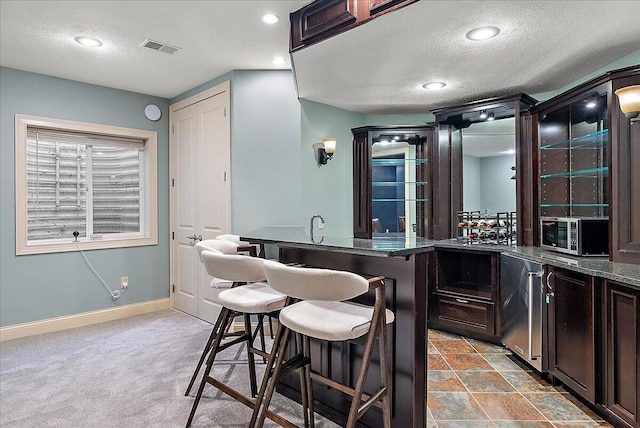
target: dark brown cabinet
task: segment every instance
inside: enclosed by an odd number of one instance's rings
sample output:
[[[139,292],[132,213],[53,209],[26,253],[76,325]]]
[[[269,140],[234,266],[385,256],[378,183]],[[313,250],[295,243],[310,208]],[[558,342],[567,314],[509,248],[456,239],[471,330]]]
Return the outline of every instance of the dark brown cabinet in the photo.
[[[596,335],[595,286],[593,277],[580,273],[564,269],[549,266],[547,278],[549,295],[548,306],[548,350],[549,354],[548,365],[549,374],[561,381],[572,390],[593,404],[596,399],[596,366],[595,341]]]
[[[434,232],[433,239],[445,239],[457,236],[458,212],[484,210],[488,206],[466,206],[464,167],[466,154],[463,148],[468,140],[471,129],[484,126],[488,123],[494,126],[499,122],[507,129],[513,128],[514,134],[512,150],[514,150],[513,169],[507,177],[513,174],[515,182],[515,195],[509,195],[515,199],[515,206],[508,209],[500,209],[488,212],[494,214],[501,211],[516,211],[517,240],[519,244],[530,245],[530,237],[532,233],[532,212],[527,209],[532,191],[531,165],[533,161],[532,156],[530,132],[530,119],[525,121],[526,113],[537,101],[525,93],[510,96],[476,101],[457,106],[433,110],[437,123],[438,138],[433,145],[433,155],[432,168],[439,181],[434,182],[433,207]],[[499,155],[488,148],[484,149],[477,146],[477,150],[484,151],[483,156]],[[467,183],[473,182],[474,178],[466,177]]]
[[[612,112],[610,130],[612,142],[616,143],[612,145],[611,188],[612,201],[611,220],[611,238],[610,259],[615,262],[640,264],[640,229],[637,225],[640,218],[640,163],[640,119],[633,122],[621,113],[617,97],[611,96]],[[640,65],[632,69],[620,74],[618,78],[612,80],[612,91],[631,85],[640,85]]]
[[[604,337],[604,350],[603,354],[605,371],[604,392],[604,406],[612,418],[625,426],[634,427],[640,427],[640,290],[612,282],[606,281],[605,286],[605,292],[603,301]]]
[[[578,99],[563,107],[550,111],[541,111],[543,116],[539,116],[540,156],[540,215],[556,217],[609,217],[609,140],[606,93],[608,86],[603,84],[586,92]]]
[[[524,201],[523,208],[538,220],[534,226],[533,245],[539,245],[539,216],[608,217],[610,221],[609,236],[609,253],[611,261],[627,263],[640,263],[640,228],[632,227],[634,219],[640,218],[640,169],[633,167],[640,164],[640,151],[635,149],[640,143],[640,121],[633,122],[620,111],[618,100],[614,93],[618,88],[640,84],[640,66],[633,66],[624,69],[614,70],[580,85],[532,108],[531,149],[538,161],[532,164],[532,177],[538,177],[531,190],[534,199]]]
[[[433,260],[431,270],[432,279],[429,306],[429,327],[474,337],[494,342],[499,342],[499,335],[497,305],[498,300],[499,256],[495,253],[476,251],[468,251],[438,250]]]
[[[353,28],[383,14],[415,2],[419,0],[317,0],[290,14],[290,51],[292,52]]]
[[[433,128],[427,126],[413,127],[406,126],[388,127],[367,126],[353,129],[353,188],[354,238],[369,238],[382,235],[401,236],[407,238],[430,237],[430,222],[432,174],[429,159],[429,146],[433,136]]]

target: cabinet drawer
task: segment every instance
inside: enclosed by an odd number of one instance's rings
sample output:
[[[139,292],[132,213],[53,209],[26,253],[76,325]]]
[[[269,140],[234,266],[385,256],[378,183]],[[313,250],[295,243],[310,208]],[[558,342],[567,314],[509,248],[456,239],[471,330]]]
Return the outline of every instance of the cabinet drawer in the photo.
[[[434,301],[435,304],[433,309],[435,317],[431,317],[441,323],[449,324],[454,327],[489,335],[495,335],[495,318],[494,303],[479,301],[463,297],[459,297],[443,295],[436,295]]]

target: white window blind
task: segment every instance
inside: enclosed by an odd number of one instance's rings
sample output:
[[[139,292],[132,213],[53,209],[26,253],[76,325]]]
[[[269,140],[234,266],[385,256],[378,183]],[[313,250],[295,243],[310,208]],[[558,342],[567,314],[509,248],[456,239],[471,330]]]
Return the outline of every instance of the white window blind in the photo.
[[[140,139],[113,137],[84,133],[45,129],[28,126],[27,134],[27,241],[72,240],[72,233],[77,230],[82,238],[114,234],[139,234],[143,230],[144,172],[144,141]]]

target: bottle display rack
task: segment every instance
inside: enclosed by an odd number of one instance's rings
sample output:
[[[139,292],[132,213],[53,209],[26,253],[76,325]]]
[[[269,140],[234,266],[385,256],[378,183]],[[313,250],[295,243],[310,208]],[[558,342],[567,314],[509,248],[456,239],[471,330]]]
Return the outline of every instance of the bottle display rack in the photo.
[[[482,213],[479,211],[459,211],[457,214],[457,238],[458,242],[472,244],[515,245],[517,240],[516,217],[516,212],[500,212],[493,214]]]

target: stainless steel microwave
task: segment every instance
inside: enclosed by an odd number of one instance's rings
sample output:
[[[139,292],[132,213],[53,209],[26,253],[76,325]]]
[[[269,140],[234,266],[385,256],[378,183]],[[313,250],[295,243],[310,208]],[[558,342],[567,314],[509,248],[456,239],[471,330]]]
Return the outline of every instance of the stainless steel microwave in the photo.
[[[540,231],[541,235],[540,246],[542,248],[574,255],[583,256],[600,256],[608,254],[609,240],[609,221],[608,217],[586,218],[556,217],[542,217]]]

